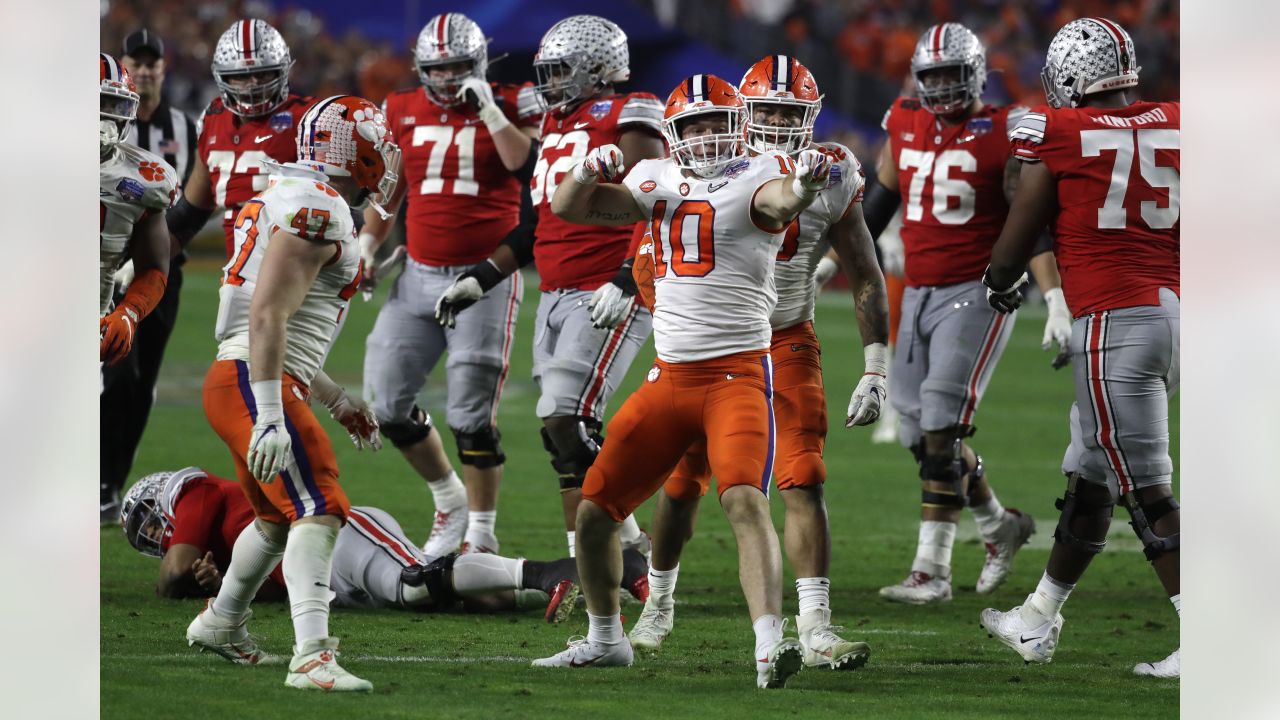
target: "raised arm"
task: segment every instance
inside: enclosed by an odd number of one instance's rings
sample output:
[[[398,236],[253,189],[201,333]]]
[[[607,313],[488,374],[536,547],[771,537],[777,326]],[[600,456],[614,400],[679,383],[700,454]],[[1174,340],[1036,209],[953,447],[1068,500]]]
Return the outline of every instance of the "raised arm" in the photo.
[[[612,144],[592,149],[583,160],[574,166],[568,175],[573,181],[558,184],[550,208],[559,218],[578,224],[615,226],[628,225],[645,220],[645,214],[628,189],[621,185],[612,184],[613,180],[624,175],[626,166],[623,154],[618,146]]]
[[[751,212],[761,227],[771,227],[780,232],[817,198],[818,193],[826,187],[832,165],[831,157],[818,150],[809,149],[801,152],[789,175],[767,182],[758,189],[753,198]]]

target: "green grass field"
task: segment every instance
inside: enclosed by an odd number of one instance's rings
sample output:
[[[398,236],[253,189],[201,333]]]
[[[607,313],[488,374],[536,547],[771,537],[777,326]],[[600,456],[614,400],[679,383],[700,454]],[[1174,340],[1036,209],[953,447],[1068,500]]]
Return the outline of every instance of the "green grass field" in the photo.
[[[991,597],[972,592],[984,552],[971,519],[962,520],[954,555],[955,601],[941,607],[910,607],[882,601],[876,590],[905,576],[914,553],[919,502],[915,464],[898,446],[873,446],[867,429],[845,430],[839,420],[862,367],[852,300],[832,290],[821,299],[818,316],[833,425],[827,447],[827,492],[833,536],[832,601],[835,621],[847,626],[847,637],[872,644],[872,661],[857,672],[803,671],[783,692],[754,689],[751,628],[737,580],[735,545],[722,513],[709,504],[682,563],[675,632],[657,656],[639,656],[631,669],[566,671],[529,668],[529,660],[559,650],[568,636],[585,632],[585,615],[559,628],[542,623],[540,611],[492,616],[339,610],[330,621],[333,634],[343,639],[343,664],[376,685],[372,696],[327,696],[285,689],[282,666],[242,668],[187,648],[183,631],[202,603],[156,599],[157,561],[134,553],[116,527],[101,535],[101,716],[179,717],[222,718],[328,717],[332,709],[367,717],[441,718],[550,717],[569,719],[638,716],[710,718],[750,712],[752,717],[973,718],[1044,716],[1173,718],[1178,712],[1178,683],[1131,676],[1134,662],[1161,659],[1178,645],[1177,619],[1118,509],[1108,551],[1097,559],[1067,606],[1061,646],[1050,666],[1029,666],[977,627],[981,608],[1019,605],[1041,575],[1056,518],[1053,502],[1064,489],[1058,466],[1066,444],[1071,377],[1049,369],[1050,355],[1039,350],[1044,310],[1025,309],[981,408],[974,445],[985,457],[989,477],[1003,503],[1034,514],[1039,531],[1019,557],[1012,579]],[[200,406],[200,384],[213,356],[217,274],[195,262],[186,275],[181,319],[170,345],[155,407],[132,476],[198,464],[224,476],[232,473],[228,452],[207,425]],[[557,486],[540,441],[534,407],[538,393],[529,373],[536,283],[528,283],[500,419],[508,459],[497,528],[503,553],[545,559],[564,555],[565,547]],[[357,453],[334,424],[344,486],[354,504],[377,505],[393,513],[418,542],[429,532],[432,508],[428,491],[395,450]],[[364,343],[377,307],[357,300],[327,368],[347,388],[360,388]],[[269,650],[289,655],[293,635],[286,605],[258,605],[250,627]],[[641,381],[653,356],[651,343],[639,357],[611,410]],[[425,406],[439,414],[444,398],[442,376],[428,382]],[[794,577],[784,579],[784,610],[795,613]],[[647,528],[652,503],[636,513]],[[1175,402],[1173,456],[1177,457],[1177,411]],[[634,621],[638,604],[622,610]],[[773,514],[781,529],[781,501]]]

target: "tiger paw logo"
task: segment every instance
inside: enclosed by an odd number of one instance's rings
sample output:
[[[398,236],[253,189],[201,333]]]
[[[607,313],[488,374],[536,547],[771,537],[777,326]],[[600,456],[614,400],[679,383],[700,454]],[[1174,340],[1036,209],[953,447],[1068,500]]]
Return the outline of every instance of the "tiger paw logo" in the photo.
[[[145,161],[139,164],[138,171],[141,176],[147,181],[158,182],[164,180],[165,176],[165,171],[162,165],[156,162],[150,161]]]
[[[661,373],[660,368],[655,365],[650,370],[647,375],[647,380],[651,383],[656,382],[659,377]]]

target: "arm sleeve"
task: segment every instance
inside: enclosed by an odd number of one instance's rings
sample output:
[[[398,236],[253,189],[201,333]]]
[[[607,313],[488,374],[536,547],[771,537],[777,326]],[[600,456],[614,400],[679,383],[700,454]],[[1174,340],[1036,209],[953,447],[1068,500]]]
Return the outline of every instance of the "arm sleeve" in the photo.
[[[514,172],[515,177],[525,188],[527,192],[529,183],[531,182],[539,153],[540,145],[538,141],[533,141],[530,145],[529,153],[523,165]]]
[[[890,223],[897,212],[901,201],[900,194],[894,189],[887,188],[880,183],[876,175],[872,174],[867,178],[865,194],[863,204],[866,223],[872,237],[876,240]]]
[[[185,195],[179,197],[173,209],[167,212],[165,220],[170,233],[177,239],[184,250],[197,232],[201,229],[213,213],[213,208],[206,209],[198,208],[188,202]]]
[[[172,525],[173,533],[168,541],[169,545],[185,544],[194,546],[202,552],[207,551],[211,546],[210,540],[214,532],[214,520],[219,514],[219,495],[214,487],[207,483],[196,483],[185,489],[175,508]]]
[[[526,183],[523,188],[521,195],[520,218],[518,225],[506,235],[501,244],[510,247],[516,257],[520,267],[524,267],[534,262],[534,254],[533,250],[538,222],[538,215],[532,201],[530,186]]]

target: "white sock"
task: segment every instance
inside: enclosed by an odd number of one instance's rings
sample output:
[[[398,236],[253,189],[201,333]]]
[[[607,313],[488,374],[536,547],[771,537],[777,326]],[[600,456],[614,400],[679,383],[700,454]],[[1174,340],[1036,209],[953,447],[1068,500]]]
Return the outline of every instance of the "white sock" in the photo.
[[[572,530],[566,531],[568,550],[568,557],[572,558],[576,558],[576,531]]]
[[[624,545],[633,543],[640,539],[642,533],[633,515],[628,515],[621,525],[619,532],[619,540]]]
[[[1171,597],[1170,598],[1171,603],[1172,603],[1179,618],[1181,617],[1180,596],[1180,592],[1179,594]]]
[[[650,566],[648,573],[648,579],[650,594],[650,599],[656,606],[660,601],[666,604],[670,604],[677,582],[679,570],[678,564],[670,570],[657,570]]]
[[[782,620],[778,615],[765,614],[756,619],[753,623],[753,628],[756,640],[755,645],[755,658],[757,662],[757,671],[766,670],[769,651],[783,637]]]
[[[600,644],[613,645],[626,641],[619,613],[608,616],[598,616],[588,613],[589,628],[587,637],[588,641]]]
[[[825,577],[796,578],[796,587],[798,595],[798,615],[804,616],[810,613],[829,611],[829,596],[830,580]]]
[[[918,538],[917,554],[912,566],[912,570],[926,573],[935,578],[949,579],[952,550],[957,525],[953,522],[933,521],[921,521]]]
[[[1065,584],[1054,579],[1045,571],[1035,591],[1029,601],[1035,610],[1047,619],[1052,619],[1058,614],[1068,598],[1075,584]]]
[[[316,523],[297,523],[290,529],[284,555],[283,569],[289,597],[297,647],[301,647],[311,640],[321,640],[329,637],[328,626],[330,603],[334,595],[330,588],[330,582],[333,552],[339,529]]]
[[[970,510],[973,515],[981,534],[987,542],[992,542],[996,537],[1005,517],[1005,510],[998,500],[993,492],[991,498],[986,502],[980,505],[970,505]]]
[[[435,510],[448,513],[466,507],[467,499],[465,486],[454,471],[450,470],[449,474],[436,480],[426,482],[432,494]]]
[[[463,595],[469,595],[506,590],[514,590],[522,587],[523,560],[510,558],[484,553],[473,553],[458,556],[453,563],[452,580],[455,591]]]
[[[257,527],[254,521],[244,528],[235,541],[231,560],[219,591],[212,605],[215,614],[225,619],[236,621],[243,619],[255,595],[271,572],[279,563],[285,551],[285,546],[273,543]]]
[[[465,538],[466,542],[474,544],[485,544],[490,538],[495,536],[496,510],[486,511],[477,511],[471,510],[468,515],[468,526]]]

